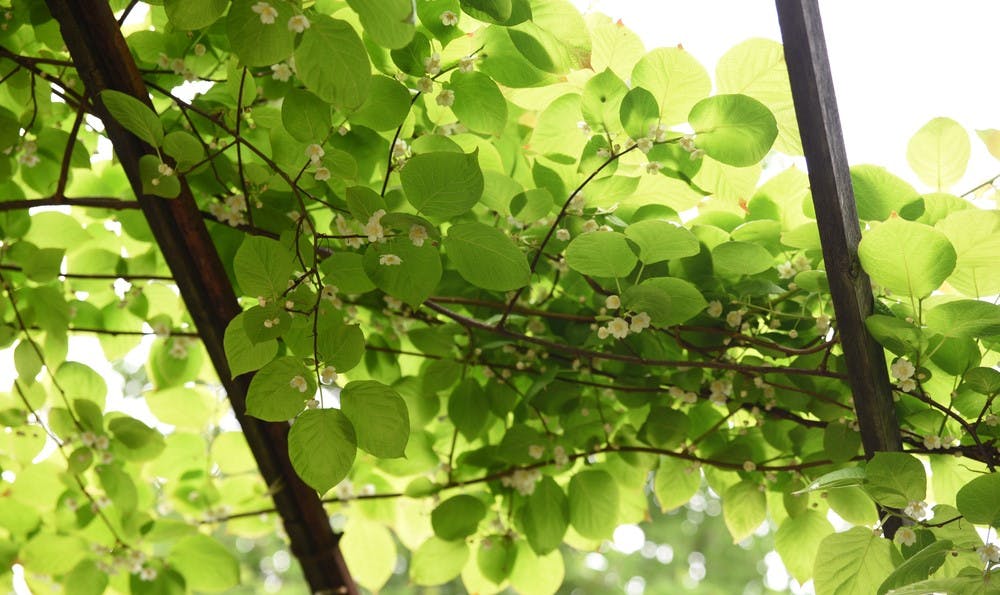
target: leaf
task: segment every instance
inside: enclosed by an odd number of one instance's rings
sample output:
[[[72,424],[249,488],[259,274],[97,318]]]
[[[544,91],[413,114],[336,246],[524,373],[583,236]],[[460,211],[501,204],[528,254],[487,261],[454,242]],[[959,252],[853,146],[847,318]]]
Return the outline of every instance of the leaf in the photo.
[[[181,386],[145,393],[145,400],[151,411],[160,421],[182,428],[196,430],[203,430],[215,414],[215,409],[219,406],[215,398],[198,389]]]
[[[345,414],[335,409],[312,409],[304,412],[295,420],[288,435],[289,456],[293,467],[298,475],[311,487],[321,494],[326,492],[339,483],[347,476],[355,460],[357,447],[356,437],[351,423]]]
[[[350,570],[352,579],[365,588],[377,592],[386,584],[391,577],[396,564],[397,548],[391,533],[383,524],[366,520],[362,515],[353,515],[339,541],[339,547]]]
[[[758,101],[744,94],[715,95],[698,102],[691,110],[688,119],[695,132],[695,144],[709,156],[723,163],[739,167],[744,167],[756,164],[769,152],[777,136],[777,125],[774,116],[766,106]]]
[[[268,66],[285,60],[292,54],[295,35],[286,25],[295,12],[291,5],[284,0],[268,0],[269,4],[277,13],[272,24],[263,22],[260,14],[252,10],[257,0],[234,0],[226,18],[226,31],[232,50],[244,65],[251,67]],[[318,19],[312,17],[310,31],[316,28]],[[301,74],[301,66],[297,56],[296,65]]]
[[[877,502],[887,507],[904,508],[912,501],[923,501],[926,496],[926,487],[927,479],[924,467],[913,455],[895,452],[877,452],[866,465],[865,491]]]
[[[474,286],[495,291],[507,291],[521,288],[529,282],[531,274],[525,254],[516,246],[509,236],[497,229],[478,222],[456,224],[450,228],[443,244],[451,263],[455,265],[460,275]]]
[[[874,282],[895,293],[914,297],[920,299],[928,296],[941,285],[954,269],[956,262],[955,250],[944,234],[928,226],[919,223],[897,219],[890,219],[867,232],[861,240],[858,251],[861,264]]]
[[[927,578],[941,567],[954,547],[953,541],[947,540],[938,540],[925,547],[898,566],[885,580],[878,589],[878,594],[882,595],[896,588],[907,586]]]
[[[288,287],[288,282],[294,269],[294,256],[285,246],[274,240],[265,237],[246,235],[236,253],[233,263],[234,274],[243,294],[252,297],[262,297],[272,301],[282,296]]]
[[[701,472],[687,461],[661,455],[654,479],[654,490],[661,512],[673,510],[687,503],[697,492],[701,484]]]
[[[702,311],[708,304],[696,286],[686,280],[670,277],[648,279],[639,285],[630,287],[622,293],[621,299],[623,306],[634,312],[647,312],[653,325],[661,327],[672,326],[686,322]]]
[[[414,7],[410,0],[348,0],[348,4],[358,15],[365,33],[373,39],[378,45],[391,49],[401,48],[408,44],[414,35]]]
[[[891,352],[897,355],[912,355],[918,353],[921,348],[921,340],[922,330],[911,323],[897,317],[880,314],[875,314],[868,317],[865,321],[867,329],[880,344]]]
[[[582,274],[599,277],[624,277],[630,274],[638,260],[628,243],[625,235],[617,232],[597,231],[580,235],[574,238],[567,248],[565,253],[567,262],[570,268]]]
[[[502,23],[511,17],[513,5],[511,0],[460,0],[462,8],[465,12],[476,18],[487,22]]]
[[[957,300],[937,305],[927,311],[925,321],[929,330],[947,337],[980,338],[1000,334],[1000,306],[977,300]]]
[[[657,48],[642,57],[636,64],[632,71],[631,82],[633,88],[640,87],[648,90],[654,97],[661,110],[661,122],[667,126],[687,121],[691,109],[699,101],[708,96],[711,90],[711,83],[708,73],[700,63],[682,48]]]
[[[101,100],[111,116],[120,124],[130,132],[153,147],[159,147],[163,141],[164,137],[163,127],[158,115],[147,104],[128,94],[112,90],[106,89],[100,93]]]
[[[207,28],[223,15],[228,4],[227,0],[164,0],[164,7],[167,17],[173,27],[179,30],[193,30]]]
[[[619,494],[618,485],[610,474],[602,470],[584,470],[575,474],[569,482],[568,493],[570,523],[580,535],[593,539],[604,539],[609,537],[617,525]]]
[[[991,256],[1000,250],[1000,213],[976,209],[970,209],[952,213],[937,222],[934,227],[944,234],[952,244],[957,255],[955,269],[946,281],[964,295],[977,298],[992,295],[1000,291],[1000,267],[995,267],[995,261]]]
[[[1000,527],[1000,476],[992,473],[975,478],[960,489],[956,496],[956,507],[969,522],[982,525],[989,525],[995,527]]]
[[[458,431],[470,442],[477,439],[485,428],[489,413],[489,409],[485,406],[486,394],[474,378],[466,378],[452,391],[448,398],[448,417]]]
[[[483,576],[495,585],[500,585],[505,581],[512,571],[517,558],[518,550],[516,541],[508,536],[500,535],[494,535],[482,540],[478,549],[476,565]]]
[[[108,422],[108,429],[117,441],[121,442],[128,449],[120,453],[122,457],[132,461],[147,461],[157,458],[165,447],[163,435],[158,431],[138,420],[130,417],[118,417]]]
[[[467,73],[459,72],[453,73],[448,86],[454,93],[454,102],[451,108],[461,123],[474,132],[500,136],[507,124],[508,112],[507,102],[496,83],[486,75],[476,71]]]
[[[646,220],[630,224],[624,231],[625,235],[639,247],[639,260],[645,264],[653,264],[659,262],[696,255],[700,250],[699,240],[687,229],[661,220]]]
[[[98,568],[97,564],[92,560],[81,560],[63,579],[65,595],[100,595],[105,592],[109,581],[108,576]]]
[[[233,378],[242,374],[260,369],[274,358],[278,351],[278,344],[276,340],[271,340],[254,343],[250,341],[244,328],[244,312],[232,319],[227,327],[224,338],[224,347],[231,374]]]
[[[411,158],[400,173],[400,179],[408,202],[421,214],[434,222],[440,222],[465,213],[471,209],[481,198],[484,186],[483,175],[478,162],[478,149],[470,154],[447,152],[436,152],[420,154]]]
[[[378,131],[395,129],[402,124],[409,112],[411,99],[409,90],[402,84],[394,79],[383,76],[373,76],[369,93],[363,104],[350,115],[350,121],[354,124],[358,124]]]
[[[754,275],[770,269],[774,266],[774,257],[763,247],[755,243],[730,241],[721,243],[712,249],[712,257],[715,270],[722,274],[732,276]]]
[[[303,410],[305,401],[312,398],[316,391],[315,375],[303,365],[299,358],[288,356],[277,358],[262,368],[253,378],[248,389],[246,402],[247,414],[265,421],[287,421]],[[297,378],[302,378],[305,390],[301,390],[292,381]]]
[[[339,312],[325,313],[321,312],[319,321],[316,327],[317,335],[315,345],[316,350],[315,355],[325,365],[334,367],[338,373],[344,373],[356,367],[360,362],[365,352],[365,337],[359,325],[344,323]],[[312,329],[307,327],[306,332],[311,334]]]
[[[891,173],[883,167],[868,165],[858,165],[850,168],[851,178],[859,218],[866,221],[884,221],[889,218],[893,212],[900,213],[908,206],[922,200],[916,190],[907,182]]]
[[[854,458],[858,453],[861,446],[861,438],[860,433],[851,428],[848,424],[838,423],[829,423],[824,431],[823,444],[823,449],[831,461],[838,462],[845,462]]]
[[[877,592],[879,586],[893,570],[892,551],[893,546],[890,541],[883,539],[866,527],[855,527],[843,532],[827,536],[819,545],[813,572],[815,586],[817,593],[836,593],[840,595],[866,595]]]
[[[820,543],[825,537],[833,532],[833,527],[827,519],[821,513],[811,510],[805,510],[800,514],[787,518],[782,522],[775,535],[775,547],[789,573],[802,585],[813,576],[814,562],[818,552]]]
[[[663,406],[652,406],[644,424],[640,430],[640,437],[654,447],[666,450],[674,449],[686,439],[691,424],[687,416],[679,410]]]
[[[969,370],[964,374],[963,381],[965,386],[981,394],[990,395],[1000,392],[1000,372],[992,368],[978,367]]]
[[[142,190],[144,194],[166,198],[175,198],[180,195],[181,187],[180,182],[176,175],[164,175],[159,171],[162,163],[158,156],[150,154],[141,156],[139,163],[140,176],[142,181]]]
[[[442,274],[440,257],[437,250],[428,242],[421,247],[414,246],[408,238],[397,238],[383,243],[370,245],[365,253],[363,264],[365,273],[378,288],[414,307],[422,303],[436,290]],[[396,256],[402,261],[398,265],[382,264],[383,257]]]
[[[949,118],[939,117],[931,120],[920,129],[910,140],[907,147],[907,160],[911,168],[923,182],[939,191],[945,190],[963,177],[970,157],[971,147],[967,131],[957,122]]]
[[[80,536],[70,535],[57,535],[53,533],[42,532],[33,536],[21,549],[19,561],[27,571],[35,573],[56,575],[66,573],[75,567],[77,563],[86,557],[88,553],[87,543]]]
[[[343,413],[352,423],[357,439],[357,445],[364,450],[380,458],[395,458],[403,456],[410,433],[409,416],[406,404],[402,397],[393,388],[372,380],[359,380],[350,382],[340,391],[341,409]]]
[[[620,114],[622,102],[629,90],[623,81],[609,69],[607,69],[593,76],[586,82],[581,99],[581,107],[584,120],[591,128],[601,134],[606,134],[618,131],[621,118]],[[641,138],[648,135],[648,126],[646,131],[636,138]]]
[[[486,515],[487,510],[482,501],[471,495],[462,494],[443,501],[432,511],[431,522],[434,532],[438,537],[447,541],[461,540],[477,532],[479,523]]]
[[[204,158],[204,149],[200,142],[192,134],[182,130],[177,130],[166,135],[163,140],[163,148],[164,152],[175,160],[177,170],[184,170],[189,168]]]
[[[240,584],[240,569],[239,562],[229,550],[213,538],[199,534],[182,538],[171,549],[167,559],[170,564],[183,575],[188,588],[201,591],[216,592],[232,588]]]
[[[557,549],[562,541],[570,522],[568,498],[560,486],[549,476],[543,476],[536,485],[533,493],[529,495],[522,511],[521,520],[527,540],[533,550],[539,555],[545,555]]]
[[[638,139],[648,136],[650,132],[659,122],[660,110],[655,97],[651,92],[641,87],[635,87],[628,90],[620,102],[619,117],[622,126],[627,134],[634,139]]]
[[[723,517],[735,544],[739,542],[753,534],[756,529],[763,523],[767,515],[767,505],[766,498],[758,483],[745,480],[734,484],[727,489],[722,497]]]
[[[281,118],[284,128],[294,139],[307,143],[322,143],[329,133],[332,125],[332,119],[330,105],[311,92],[299,89],[292,89],[284,97],[281,108]]]
[[[555,550],[544,556],[538,556],[522,541],[519,545],[513,569],[509,578],[511,587],[523,595],[554,595],[563,583],[565,575],[565,567],[563,557],[559,549]]]
[[[366,100],[371,82],[369,57],[361,40],[350,23],[323,15],[314,15],[311,19],[311,26],[302,34],[302,38],[295,50],[296,74],[308,90],[340,110],[349,110],[361,106]]]
[[[410,578],[416,584],[422,586],[432,586],[446,583],[459,575],[469,556],[469,547],[464,541],[448,541],[435,537],[430,537],[413,552],[410,569]]]

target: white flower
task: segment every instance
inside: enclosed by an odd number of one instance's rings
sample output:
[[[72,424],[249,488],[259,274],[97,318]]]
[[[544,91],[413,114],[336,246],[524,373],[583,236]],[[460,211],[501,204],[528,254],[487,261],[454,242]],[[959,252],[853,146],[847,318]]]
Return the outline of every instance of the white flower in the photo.
[[[742,321],[742,313],[738,310],[728,312],[726,316],[726,321],[729,326],[734,327],[739,327]]]
[[[308,384],[305,378],[300,375],[296,375],[289,381],[289,386],[297,390],[301,393],[305,393],[308,389]]]
[[[586,136],[590,137],[593,133],[592,129],[586,121],[580,120],[577,124],[578,129]]]
[[[33,141],[25,141],[22,146],[22,152],[18,159],[19,163],[30,168],[35,166],[40,162],[40,158],[37,154],[37,144]]]
[[[648,153],[653,147],[653,139],[646,137],[637,140],[636,143],[637,148],[644,154]]]
[[[409,147],[407,143],[401,139],[396,141],[393,145],[392,150],[392,155],[394,159],[401,159],[406,157],[409,151]]]
[[[369,242],[379,242],[384,241],[384,229],[380,221],[385,214],[385,209],[377,209],[370,217],[364,227],[364,232]]]
[[[986,544],[975,549],[983,563],[993,563],[1000,562],[1000,549],[994,544]]]
[[[709,303],[706,311],[708,315],[714,318],[718,318],[723,312],[723,307],[720,301],[714,300]]]
[[[417,82],[417,88],[419,92],[427,94],[433,91],[433,80],[427,76],[420,78]]]
[[[288,29],[296,33],[301,33],[310,27],[311,24],[307,17],[303,15],[295,15],[290,17],[287,23]]]
[[[335,488],[335,493],[338,499],[343,500],[347,500],[353,498],[354,494],[353,483],[348,479],[343,479]]]
[[[140,569],[139,576],[140,580],[145,581],[150,581],[154,580],[157,576],[157,571],[151,567],[147,566]]]
[[[171,60],[167,54],[160,52],[157,59],[157,65],[161,68],[165,69],[170,68]]]
[[[926,449],[932,450],[941,449],[943,446],[943,441],[939,436],[935,435],[928,435],[923,438],[923,443]]]
[[[557,239],[561,241],[567,241],[571,238],[570,233],[566,228],[559,228],[555,234]]]
[[[379,256],[379,264],[385,266],[394,266],[401,265],[402,259],[398,255],[392,254],[384,254]]]
[[[204,56],[207,50],[206,46],[201,43],[195,43],[193,50],[195,55],[199,57]]]
[[[786,262],[778,265],[777,269],[780,279],[787,279],[792,278],[796,275],[796,271],[794,267],[791,262],[787,261]]]
[[[460,59],[458,68],[460,72],[467,73],[473,71],[474,69],[476,58],[475,56],[467,56]]]
[[[691,391],[686,391],[683,395],[681,399],[684,403],[691,404],[695,404],[698,400],[698,396],[695,392]]]
[[[413,244],[418,247],[422,247],[424,243],[428,238],[428,234],[426,230],[422,225],[415,224],[410,227],[408,236]]]
[[[541,459],[545,452],[544,446],[538,445],[530,445],[528,449],[528,453],[531,458],[536,459]]]
[[[617,317],[607,323],[608,332],[614,337],[618,339],[624,339],[629,334],[629,324],[623,318]]]
[[[517,469],[512,475],[503,477],[501,480],[503,485],[510,487],[514,487],[521,495],[529,495],[534,492],[536,483],[541,478],[541,472],[537,469],[523,470],[525,469]]]
[[[899,358],[890,367],[891,372],[894,377],[900,380],[904,380],[912,378],[916,370],[912,363],[905,358]]]
[[[554,461],[557,466],[564,466],[569,463],[569,459],[566,453],[564,448],[561,446],[555,446],[553,450],[553,457]]]
[[[612,154],[609,148],[603,147],[599,147],[596,152],[597,157],[604,159],[610,158]]]
[[[793,339],[797,338],[798,336],[798,332],[796,329],[792,329],[788,332],[788,336]]]
[[[455,97],[454,92],[450,89],[444,89],[437,95],[436,100],[436,104],[446,107],[451,107],[454,103]]]
[[[621,303],[619,295],[609,295],[605,300],[605,307],[609,309],[617,309],[621,307]]]
[[[459,20],[458,15],[452,11],[448,10],[442,12],[440,16],[440,20],[444,26],[454,26],[458,24]]]
[[[338,376],[336,370],[333,366],[327,366],[323,368],[320,374],[321,382],[325,385],[330,385],[336,382]]]
[[[278,11],[267,2],[261,1],[254,4],[251,8],[253,12],[259,14],[261,23],[266,24],[273,24],[278,16]]]
[[[732,393],[732,384],[727,380],[718,379],[712,381],[709,386],[711,393],[710,400],[718,404],[725,404],[728,398]]]
[[[909,546],[913,546],[917,539],[917,536],[914,530],[908,526],[903,526],[898,529],[893,540],[902,545]]]
[[[599,339],[604,340],[609,336],[609,331],[606,326],[602,326],[597,329],[597,334]]]
[[[984,421],[987,426],[994,427],[1000,424],[1000,418],[995,414],[991,413],[984,417]]]
[[[325,151],[321,145],[313,143],[307,146],[305,150],[305,154],[310,160],[312,164],[317,165],[325,154]]]
[[[325,167],[318,167],[314,173],[314,179],[317,181],[325,181],[330,179],[331,173],[329,169]]]
[[[338,288],[333,285],[324,285],[321,291],[321,298],[328,300],[335,300],[338,292]]]
[[[577,192],[579,193],[574,194],[570,201],[568,211],[572,214],[581,215],[586,204],[586,200],[584,194]]]
[[[171,176],[174,174],[174,170],[168,164],[161,162],[158,166],[158,171],[161,175],[166,176]]]
[[[650,326],[651,320],[650,316],[645,312],[641,312],[631,317],[630,331],[634,333],[639,333]]]
[[[923,501],[910,501],[904,509],[903,511],[905,515],[915,520],[920,520],[926,516],[927,516],[927,503]]]
[[[667,139],[667,134],[669,131],[665,125],[661,123],[661,124],[652,125],[649,129],[649,137],[653,138],[657,142],[665,142]]]
[[[426,74],[433,76],[439,74],[441,70],[441,59],[439,54],[435,52],[428,57],[424,59],[424,66]]]
[[[816,318],[816,325],[817,329],[820,333],[825,335],[829,329],[831,320],[829,316],[824,313]]]
[[[756,465],[753,461],[748,460],[743,463],[743,467],[744,471],[748,472],[752,472],[756,470],[757,466]]]
[[[646,173],[651,174],[657,174],[662,167],[661,163],[654,161],[648,161],[644,166]]]
[[[309,399],[304,402],[306,409],[314,409],[318,408],[320,404],[318,400],[316,399]]]
[[[697,150],[694,141],[694,135],[686,135],[679,140],[679,144],[686,152],[692,153]]]
[[[287,63],[282,62],[282,63],[271,65],[272,74],[272,78],[282,82],[286,82],[291,78],[293,71]]]
[[[588,233],[593,232],[597,230],[599,226],[597,222],[593,220],[589,220],[583,223],[582,229],[584,233]]]
[[[796,270],[800,272],[809,270],[811,269],[811,265],[808,259],[803,254],[799,254],[793,258],[792,263]]]
[[[94,443],[94,447],[99,450],[104,451],[108,450],[110,443],[109,438],[105,435],[100,435],[96,437]]]

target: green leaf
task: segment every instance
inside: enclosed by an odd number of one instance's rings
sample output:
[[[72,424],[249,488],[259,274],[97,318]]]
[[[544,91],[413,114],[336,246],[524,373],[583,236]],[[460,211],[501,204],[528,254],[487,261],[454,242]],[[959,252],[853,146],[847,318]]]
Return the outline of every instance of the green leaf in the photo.
[[[817,593],[835,593],[845,595],[865,595],[877,592],[878,588],[893,570],[892,551],[893,547],[890,541],[883,539],[867,527],[855,527],[844,532],[829,535],[820,543],[813,574]]]
[[[284,128],[294,139],[307,143],[322,143],[329,133],[332,125],[332,119],[330,105],[311,92],[299,89],[292,89],[287,93],[282,102],[281,111],[281,118]]]
[[[65,250],[61,248],[42,248],[33,253],[30,259],[23,263],[22,269],[25,275],[30,279],[39,283],[46,283],[56,279],[59,275],[62,262],[65,254]]]
[[[584,120],[591,128],[601,134],[605,134],[618,131],[621,118],[620,113],[623,99],[629,91],[625,83],[609,68],[593,76],[586,82],[581,99],[581,107]],[[648,129],[641,136],[632,138],[639,138],[648,135]]]
[[[101,100],[111,116],[130,132],[153,147],[159,147],[163,141],[164,137],[163,128],[158,115],[147,104],[132,96],[122,92],[106,89],[100,93]]]
[[[723,518],[735,544],[739,542],[753,534],[756,529],[763,523],[767,515],[767,506],[766,497],[759,483],[743,480],[729,487],[725,492],[722,498],[723,508]]]
[[[422,586],[432,586],[446,583],[459,575],[469,556],[469,547],[463,540],[453,541],[448,541],[435,537],[430,537],[413,552],[410,568],[410,578],[416,584]]]
[[[53,533],[41,532],[30,539],[21,549],[19,561],[27,571],[34,573],[57,575],[69,572],[88,554],[87,542],[79,536],[73,535],[57,535]]]
[[[275,359],[255,374],[248,389],[246,404],[248,415],[267,421],[287,421],[303,410],[305,401],[312,398],[316,391],[315,374],[304,366],[299,358],[287,356]],[[293,386],[293,380],[301,377],[305,384],[305,390],[300,390],[298,381]]]
[[[864,488],[875,501],[887,507],[904,508],[912,501],[923,501],[926,496],[927,477],[923,465],[913,455],[896,452],[877,452],[866,465],[866,476]]]
[[[526,537],[532,549],[539,555],[544,555],[557,549],[562,541],[570,522],[568,498],[556,482],[549,476],[544,476],[538,482],[533,493],[529,495],[522,511],[521,520]]]
[[[227,0],[164,0],[164,7],[167,17],[173,27],[179,30],[191,30],[202,29],[210,26],[223,15],[228,4]]]
[[[638,139],[648,136],[650,132],[659,122],[660,110],[655,98],[651,92],[641,87],[630,88],[621,100],[619,111],[619,118],[624,129],[630,138]]]
[[[297,75],[307,89],[340,110],[349,110],[361,106],[366,100],[371,82],[370,72],[371,68],[368,55],[360,38],[351,25],[344,21],[331,18],[324,15],[316,15],[311,18],[311,26],[302,35],[301,41],[295,50],[295,61]]]
[[[580,95],[575,93],[567,93],[549,103],[539,116],[530,138],[528,147],[532,150],[548,157],[561,164],[575,164],[579,159],[587,143],[586,137],[582,134],[566,134],[576,128],[582,117]]]
[[[278,351],[278,344],[276,340],[271,340],[254,343],[250,341],[244,328],[244,319],[245,313],[240,313],[227,326],[224,338],[224,347],[229,365],[231,374],[233,378],[242,374],[260,369],[274,358]]]
[[[348,417],[337,409],[312,409],[304,412],[295,420],[288,435],[289,456],[293,467],[298,475],[311,487],[322,494],[341,482],[348,474],[356,458],[357,444],[354,429]]]
[[[731,241],[722,243],[712,249],[712,257],[715,270],[720,274],[732,276],[752,275],[764,272],[774,266],[774,257],[764,248],[758,244]]]
[[[878,594],[882,595],[894,589],[908,585],[926,579],[942,566],[954,547],[953,541],[947,540],[940,540],[932,543],[907,559],[894,570],[879,587]]]
[[[956,268],[946,281],[965,296],[976,297],[984,297],[1000,292],[1000,267],[996,267],[992,255],[1000,252],[1000,213],[977,209],[969,209],[952,213],[936,223],[935,228],[945,234],[955,249],[957,256]]]
[[[977,300],[957,300],[937,305],[926,312],[925,322],[929,330],[947,337],[981,338],[987,336],[1000,334],[1000,306],[990,303]]]
[[[391,533],[383,524],[366,520],[362,515],[352,515],[339,543],[339,547],[350,570],[352,579],[365,588],[377,592],[386,584],[391,577],[396,564],[397,548]]]
[[[488,22],[499,23],[503,23],[511,17],[513,5],[512,0],[460,0],[463,11],[478,19]]]
[[[505,233],[497,229],[478,222],[456,224],[450,228],[443,243],[450,262],[456,266],[460,275],[474,286],[495,291],[507,291],[517,289],[527,284],[530,279],[530,271],[526,256]]]
[[[394,79],[383,76],[372,76],[370,91],[365,101],[357,110],[350,114],[350,122],[380,131],[394,129],[402,124],[409,112],[411,99],[409,90],[402,84]]]
[[[348,0],[348,4],[358,15],[365,33],[381,46],[391,49],[401,48],[410,42],[414,33],[414,6],[410,0]]]
[[[661,110],[660,115],[663,124],[671,125],[687,121],[691,109],[699,101],[708,96],[711,90],[711,81],[707,72],[702,65],[686,51],[680,48],[657,48],[644,56],[636,63],[631,76],[632,88],[640,87],[648,90],[654,97]]]
[[[326,281],[336,287],[345,294],[363,294],[373,290],[375,286],[364,271],[363,256],[359,254],[347,252],[335,252],[321,262],[320,268],[326,276]]]
[[[326,313],[322,311],[316,328],[317,332],[316,343],[316,357],[325,365],[334,367],[338,373],[348,372],[359,364],[365,352],[365,337],[359,325],[344,323],[339,312]],[[307,326],[305,330],[311,336],[312,329]]]
[[[696,134],[695,144],[709,156],[723,163],[739,167],[744,167],[756,164],[770,151],[778,132],[775,117],[763,103],[745,95],[732,94],[712,96],[699,102],[691,109],[688,119]]]
[[[439,538],[449,541],[460,540],[476,533],[480,522],[486,515],[487,510],[483,502],[474,496],[462,494],[445,500],[434,509],[431,515],[431,522],[434,532]]]
[[[850,168],[852,184],[859,218],[866,221],[884,221],[890,217],[893,212],[900,213],[909,205],[921,200],[916,190],[909,184],[882,167],[870,165],[858,165]]]
[[[562,584],[565,576],[565,567],[563,557],[560,550],[555,550],[544,556],[538,556],[525,544],[521,542],[518,547],[515,563],[509,579],[511,587],[523,595],[554,595]]]
[[[358,447],[380,458],[395,458],[403,456],[410,434],[409,415],[405,401],[393,388],[372,380],[361,380],[348,383],[340,392],[341,410],[353,425]]]
[[[400,179],[408,202],[422,215],[435,222],[440,222],[465,213],[471,209],[481,198],[484,187],[483,175],[478,162],[478,149],[470,154],[447,152],[436,152],[417,155],[410,159],[400,173]]]
[[[178,170],[184,170],[189,168],[204,158],[204,149],[201,143],[192,134],[182,130],[171,132],[164,137],[163,142],[163,149],[165,153],[174,159]]]
[[[295,35],[287,26],[287,22],[296,12],[286,0],[269,0],[269,4],[277,13],[272,23],[263,22],[262,15],[252,10],[257,0],[234,0],[226,19],[226,31],[232,50],[244,65],[251,67],[268,66],[283,61],[292,54]],[[310,31],[316,28],[318,18],[311,19]],[[296,55],[296,66],[301,71],[301,66]]]
[[[142,182],[142,193],[165,198],[175,198],[180,194],[181,186],[178,177],[174,175],[164,175],[159,171],[162,163],[158,156],[150,154],[141,156],[139,163],[140,175]]]
[[[874,282],[895,293],[920,298],[926,297],[939,287],[954,269],[956,262],[955,250],[944,234],[926,225],[899,219],[891,219],[866,232],[859,245],[859,257],[862,265]]]
[[[414,307],[426,300],[436,289],[442,273],[440,257],[438,252],[429,242],[418,248],[407,238],[397,238],[383,243],[370,245],[365,253],[363,264],[365,273],[378,288]],[[390,257],[397,256],[401,261],[398,265],[389,264],[395,260]]]
[[[939,117],[931,120],[920,129],[910,140],[907,147],[907,160],[911,168],[923,182],[939,191],[945,190],[963,177],[970,157],[971,147],[968,133],[959,123],[949,118]]]
[[[838,469],[823,475],[809,483],[805,488],[793,493],[798,494],[819,490],[823,490],[844,487],[862,485],[866,477],[866,473],[864,467],[847,467],[849,468]]]
[[[700,313],[708,304],[696,286],[686,280],[670,277],[648,279],[637,286],[630,287],[621,294],[621,300],[624,307],[636,313],[645,312],[649,315],[653,325],[661,327],[671,326],[684,323]]]
[[[861,446],[861,438],[860,433],[851,428],[847,423],[829,423],[824,431],[823,446],[824,451],[833,462],[847,462],[857,455]]]
[[[476,71],[467,73],[457,72],[452,74],[448,87],[454,92],[454,102],[451,108],[460,122],[473,132],[500,136],[507,124],[508,112],[507,102],[496,83],[486,75]]]
[[[677,508],[687,503],[697,492],[701,484],[701,472],[687,461],[676,458],[661,456],[659,464],[654,477],[654,491],[662,513]]]
[[[480,437],[481,433],[485,428],[489,413],[489,409],[484,406],[486,396],[481,386],[472,378],[466,378],[452,391],[448,398],[448,417],[458,431],[470,442]]]
[[[892,353],[901,356],[915,354],[921,350],[921,330],[913,324],[902,319],[882,314],[875,314],[867,318],[865,322],[867,329],[878,342]]]
[[[963,381],[963,385],[981,394],[990,395],[1000,392],[1000,372],[992,368],[978,367],[969,370],[964,374]]]
[[[693,256],[699,253],[700,247],[699,240],[687,229],[661,220],[646,220],[630,224],[625,230],[625,235],[639,247],[639,260],[645,264],[651,264],[668,260]]]
[[[618,485],[610,474],[602,470],[584,470],[575,474],[570,481],[568,489],[569,515],[570,521],[575,530],[582,536],[593,539],[604,539],[609,537],[617,526],[619,495]]]
[[[818,552],[820,543],[825,537],[833,532],[833,527],[823,514],[812,510],[806,510],[800,514],[787,518],[782,522],[775,535],[775,547],[789,573],[802,585],[813,576],[814,562]]]
[[[959,490],[956,497],[956,507],[969,522],[982,525],[989,525],[995,527],[1000,527],[1000,475],[992,473],[975,478]]]
[[[183,538],[172,547],[166,560],[183,575],[188,588],[201,591],[216,592],[233,588],[240,584],[240,569],[239,562],[229,549],[211,537],[198,534]]]
[[[198,389],[180,386],[145,393],[145,400],[153,414],[162,422],[182,428],[196,430],[202,430],[214,416],[218,404],[212,396]]]
[[[517,542],[510,537],[503,535],[493,535],[484,539],[480,543],[477,554],[477,567],[484,577],[496,585],[500,585],[508,578],[514,567],[518,553]]]
[[[93,560],[86,559],[81,561],[67,574],[63,580],[66,595],[100,595],[105,592],[109,581],[108,577],[97,565]]]
[[[678,410],[663,406],[652,406],[644,424],[640,430],[640,436],[652,446],[667,450],[673,449],[682,443],[686,438],[691,425],[687,415]]]
[[[108,428],[116,440],[122,443],[128,449],[121,453],[122,457],[132,461],[147,461],[157,458],[165,447],[164,439],[161,433],[138,420],[130,417],[118,417],[108,422]]]
[[[233,263],[234,272],[243,294],[252,297],[263,297],[270,301],[280,298],[288,288],[288,282],[294,269],[294,255],[279,242],[265,237],[246,235],[236,253]]]
[[[628,243],[626,236],[617,232],[597,231],[579,235],[570,243],[565,253],[568,266],[581,274],[599,277],[624,277],[631,273],[638,260]]]

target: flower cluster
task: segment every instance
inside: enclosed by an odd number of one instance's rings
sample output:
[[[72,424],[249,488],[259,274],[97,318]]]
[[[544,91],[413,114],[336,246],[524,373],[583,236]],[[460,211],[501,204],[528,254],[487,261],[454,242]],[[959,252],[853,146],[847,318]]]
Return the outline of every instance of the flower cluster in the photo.
[[[517,469],[511,475],[501,478],[502,484],[507,487],[512,487],[518,491],[521,495],[529,495],[533,493],[537,482],[541,477],[541,472],[537,469]]]
[[[240,194],[234,194],[227,197],[223,203],[214,202],[209,205],[209,211],[219,221],[232,227],[236,227],[247,223],[246,213],[247,211],[247,204],[244,195]]]
[[[893,377],[897,379],[896,384],[901,391],[908,392],[913,391],[917,386],[914,377],[916,370],[915,366],[911,362],[905,358],[899,358],[891,365],[890,370]]]

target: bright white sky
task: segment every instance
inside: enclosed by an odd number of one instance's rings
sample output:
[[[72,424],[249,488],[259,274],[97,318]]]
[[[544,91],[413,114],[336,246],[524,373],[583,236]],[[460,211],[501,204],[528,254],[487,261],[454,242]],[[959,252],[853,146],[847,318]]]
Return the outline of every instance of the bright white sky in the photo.
[[[963,1],[951,3],[929,0],[829,0],[820,2],[849,161],[853,164],[870,163],[884,166],[915,185],[920,192],[931,190],[921,184],[905,162],[906,145],[912,135],[930,119],[943,115],[955,119],[971,133],[972,158],[964,179],[954,189],[961,193],[1000,173],[1000,162],[989,155],[975,133],[975,129],[1000,128],[1000,111],[996,104],[1000,93],[1000,80],[991,65],[997,55],[995,23],[1000,22],[1000,3]],[[717,60],[731,47],[748,38],[763,37],[781,41],[774,2],[758,0],[572,0],[582,10],[595,10],[620,20],[644,39],[647,49],[681,44],[712,73]]]

